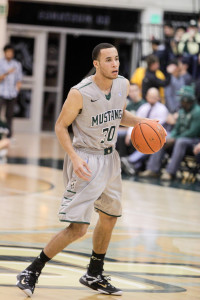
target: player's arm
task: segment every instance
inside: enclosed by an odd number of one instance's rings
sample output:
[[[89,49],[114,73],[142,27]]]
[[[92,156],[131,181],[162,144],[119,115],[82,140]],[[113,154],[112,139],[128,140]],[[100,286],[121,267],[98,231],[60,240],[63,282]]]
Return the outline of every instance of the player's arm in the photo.
[[[90,172],[90,170],[87,164],[84,160],[82,160],[80,156],[78,156],[73,147],[69,133],[68,128],[76,118],[82,108],[82,97],[79,91],[75,89],[71,89],[65,102],[63,106],[60,114],[56,122],[55,129],[56,134],[59,141],[64,150],[66,151],[71,160],[73,164],[74,171],[78,177],[79,177],[85,180],[89,180]]]
[[[131,112],[127,111],[124,107],[123,114],[120,125],[128,127],[133,127],[138,123],[144,120],[145,120],[145,118],[141,118],[134,115]]]

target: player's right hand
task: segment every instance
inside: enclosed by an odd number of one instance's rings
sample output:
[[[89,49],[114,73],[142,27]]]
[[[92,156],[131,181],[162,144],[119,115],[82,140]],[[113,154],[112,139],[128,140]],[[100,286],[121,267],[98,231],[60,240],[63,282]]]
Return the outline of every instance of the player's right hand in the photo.
[[[84,180],[89,181],[91,176],[91,171],[86,161],[85,161],[80,157],[78,156],[73,162],[72,160],[73,165],[73,169],[75,174],[80,178]]]

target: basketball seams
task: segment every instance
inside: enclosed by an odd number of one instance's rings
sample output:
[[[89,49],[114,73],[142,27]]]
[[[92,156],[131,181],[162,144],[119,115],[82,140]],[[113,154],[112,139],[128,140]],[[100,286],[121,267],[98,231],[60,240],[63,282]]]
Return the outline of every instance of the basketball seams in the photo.
[[[160,137],[157,132],[153,127],[150,127],[152,126],[147,123],[142,123],[148,125],[156,134],[158,137],[160,142],[160,146],[162,146],[162,142]]]
[[[151,147],[146,139],[142,130],[141,124],[139,124],[140,130],[145,141],[148,146],[153,153],[155,153],[155,152]],[[146,123],[141,123],[144,124],[149,125]],[[151,127],[153,129],[150,125],[149,127]]]

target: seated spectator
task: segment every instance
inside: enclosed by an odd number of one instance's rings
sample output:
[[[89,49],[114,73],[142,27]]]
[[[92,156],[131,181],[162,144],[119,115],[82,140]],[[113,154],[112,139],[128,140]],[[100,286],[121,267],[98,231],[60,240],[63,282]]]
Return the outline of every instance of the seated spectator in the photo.
[[[8,150],[8,148],[10,144],[10,139],[8,138],[7,137],[9,133],[9,131],[8,127],[5,123],[0,120],[0,163],[2,163],[6,162],[6,158]]]
[[[145,76],[145,75],[147,68],[143,67],[138,67],[133,74],[130,80],[131,83],[133,83],[137,84],[140,90],[142,91],[142,82]],[[156,78],[163,80],[165,80],[165,75],[159,69],[156,69],[155,74]],[[161,86],[159,89],[160,94],[160,98],[164,101],[164,90]],[[154,58],[155,59],[151,62],[153,63],[158,61],[158,58],[155,56],[150,55],[150,57]],[[145,60],[146,60],[146,63],[149,59],[149,56],[147,56]],[[142,93],[141,96],[142,98]]]
[[[170,73],[172,73],[174,68],[174,65],[169,65],[167,68],[167,72],[166,79],[160,79],[156,76],[156,72],[159,68],[159,61],[157,57],[153,55],[149,55],[147,58],[147,68],[145,74],[145,76],[142,82],[142,98],[145,99],[146,99],[146,95],[149,88],[154,87],[158,89],[158,88],[167,86],[170,82],[170,78],[171,79]]]
[[[131,84],[129,89],[128,102],[126,109],[135,115],[140,106],[146,102],[145,100],[141,99],[140,90],[137,84]],[[118,133],[118,140],[117,138],[116,148],[119,153],[120,156],[126,156],[133,152],[134,150],[134,148],[131,143],[126,143],[125,139],[127,132],[128,128],[126,127],[120,127]]]
[[[168,110],[164,104],[160,103],[159,91],[155,88],[150,88],[147,93],[147,103],[146,103],[141,106],[140,107],[137,112],[137,116],[144,118],[147,118],[159,120],[162,125],[164,125],[167,119],[168,114]],[[134,173],[140,171],[145,161],[149,155],[146,155],[138,151],[134,151],[132,154],[127,157],[123,157],[121,158],[121,162],[122,170],[128,175],[133,175]],[[131,143],[131,136],[132,128],[128,128],[126,139],[126,143]]]
[[[200,142],[194,146],[193,152],[196,157],[197,162],[200,164]]]
[[[200,104],[200,78],[198,78],[195,82],[195,93],[196,99],[198,104]]]
[[[165,53],[166,61],[166,65],[168,65],[170,60],[175,58],[175,56],[173,52],[172,45],[173,47],[173,42],[174,38],[175,30],[172,24],[173,23],[168,22],[166,23],[165,23],[163,28],[164,38]]]
[[[173,114],[178,111],[178,110],[180,106],[180,95],[179,97],[178,92],[185,84],[186,86],[185,80],[186,76],[185,78],[182,74],[181,76],[181,69],[180,64],[179,64],[177,59],[175,59],[169,63],[172,65],[172,63],[174,67],[172,72],[171,75],[171,79],[169,85],[165,87],[165,104],[171,114]]]
[[[178,27],[177,27],[175,31],[174,37],[171,41],[171,45],[172,51],[175,57],[179,57],[180,55],[178,48],[179,42],[180,42],[182,38],[184,33],[186,32],[186,28],[182,26]]]
[[[193,79],[196,79],[198,75],[199,56],[200,54],[200,32],[199,34],[198,29],[197,22],[194,20],[190,20],[189,26],[187,32],[182,36],[182,40],[180,42],[178,46],[179,53],[184,57],[188,58],[190,62],[189,70],[192,75]]]
[[[137,111],[142,104],[146,103],[146,101],[145,100],[141,98],[140,94],[140,90],[138,86],[139,85],[134,84],[130,84],[128,99],[128,103],[126,109],[132,113],[132,114],[136,114]]]
[[[179,61],[180,76],[183,76],[184,80],[184,84],[187,85],[191,85],[194,81],[191,75],[188,71],[189,65],[189,59],[185,57],[182,57]]]
[[[165,46],[162,44],[161,43],[158,39],[152,39],[152,43],[151,41],[152,47],[152,53],[150,54],[156,55],[154,56],[158,57],[160,64],[160,69],[164,75],[166,72],[167,63],[168,57],[166,55]]]
[[[200,115],[200,106],[195,102],[194,89],[190,86],[185,86],[180,90],[181,100],[181,106],[176,124],[171,132],[168,137],[165,146],[161,150],[156,153],[151,155],[147,163],[147,170],[140,175],[143,177],[159,177],[163,159],[166,151],[172,150],[170,162],[167,165],[165,172],[162,174],[161,179],[166,180],[170,180],[175,178],[177,172],[180,166],[181,162],[185,155],[187,149],[190,145],[194,145],[200,141],[200,121],[199,123]]]

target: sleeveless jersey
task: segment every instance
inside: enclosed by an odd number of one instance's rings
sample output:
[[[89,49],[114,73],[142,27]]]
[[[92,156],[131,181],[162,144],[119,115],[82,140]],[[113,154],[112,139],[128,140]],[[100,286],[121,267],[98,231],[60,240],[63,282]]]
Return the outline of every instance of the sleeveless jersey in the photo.
[[[111,91],[109,95],[105,95],[95,83],[92,78],[92,76],[89,76],[73,87],[71,88],[77,89],[81,93],[83,100],[83,106],[81,111],[73,122],[72,125],[74,135],[73,142],[73,146],[81,148],[103,149],[111,146],[115,146],[117,138],[117,134],[123,113],[123,109],[126,102],[127,94],[127,81],[124,77],[120,76],[113,80]]]

